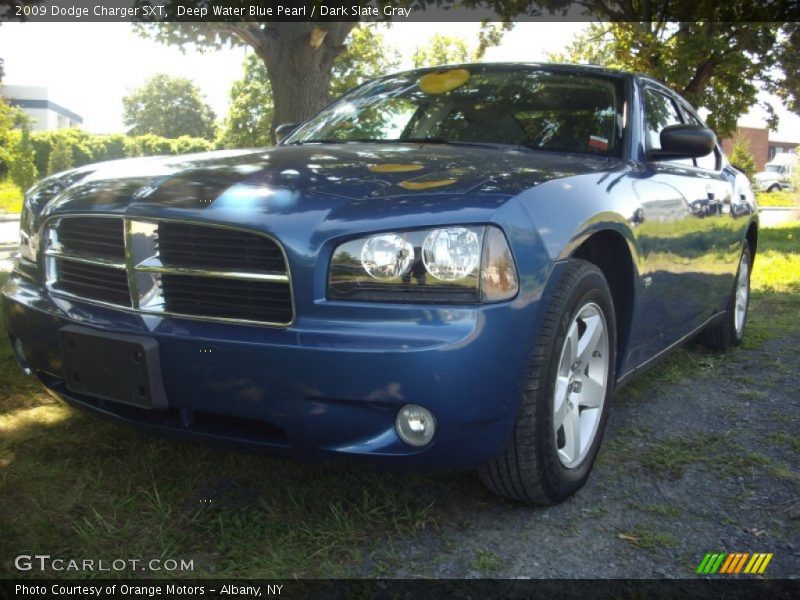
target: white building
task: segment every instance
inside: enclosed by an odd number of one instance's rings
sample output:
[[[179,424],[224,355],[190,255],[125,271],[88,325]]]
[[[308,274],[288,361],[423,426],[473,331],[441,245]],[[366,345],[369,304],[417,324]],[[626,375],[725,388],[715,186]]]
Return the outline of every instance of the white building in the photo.
[[[50,99],[47,87],[38,86],[5,85],[0,88],[0,94],[6,98],[10,104],[20,108],[34,120],[31,128],[35,131],[52,130],[70,127],[78,127],[84,122],[82,117]]]

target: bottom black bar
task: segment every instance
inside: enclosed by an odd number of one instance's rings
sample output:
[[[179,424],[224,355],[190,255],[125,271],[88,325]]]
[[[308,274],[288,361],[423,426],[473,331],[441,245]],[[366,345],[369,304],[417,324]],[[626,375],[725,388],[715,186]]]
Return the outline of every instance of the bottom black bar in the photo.
[[[338,580],[170,580],[162,579],[140,580],[114,580],[38,579],[0,580],[0,597],[12,599],[99,599],[145,598],[226,599],[274,598],[295,599],[424,599],[514,599],[543,598],[548,600],[596,598],[614,600],[694,598],[755,599],[789,600],[800,597],[800,580],[719,579],[677,580],[434,580],[429,579],[367,580],[342,579]]]

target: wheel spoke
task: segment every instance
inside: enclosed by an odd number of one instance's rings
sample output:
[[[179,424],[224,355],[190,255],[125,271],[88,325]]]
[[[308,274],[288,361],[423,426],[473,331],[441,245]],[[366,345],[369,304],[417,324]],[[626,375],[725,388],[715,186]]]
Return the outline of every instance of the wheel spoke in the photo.
[[[554,429],[557,430],[562,426],[567,409],[567,399],[569,384],[569,379],[564,376],[558,376],[556,382],[555,397],[553,423]]]
[[[598,408],[602,405],[605,393],[605,386],[600,382],[590,377],[584,377],[582,380],[582,386],[581,393],[573,397],[577,399],[579,406],[587,408]]]
[[[563,424],[565,445],[559,451],[563,458],[565,463],[573,463],[580,456],[581,440],[580,417],[577,409],[573,410],[569,410],[566,415]]]
[[[746,256],[744,254],[740,263],[735,294],[735,302],[734,325],[737,335],[741,335],[746,317],[747,306],[749,293],[749,263]]]
[[[579,339],[579,334],[578,321],[574,320],[567,334],[566,344],[568,344],[567,352],[565,352],[565,357],[569,357],[569,366],[575,363],[578,357]]]
[[[587,363],[597,348],[600,342],[604,332],[603,324],[600,315],[596,315],[582,319],[586,326],[585,330],[579,341],[578,348],[577,357],[583,364]]]

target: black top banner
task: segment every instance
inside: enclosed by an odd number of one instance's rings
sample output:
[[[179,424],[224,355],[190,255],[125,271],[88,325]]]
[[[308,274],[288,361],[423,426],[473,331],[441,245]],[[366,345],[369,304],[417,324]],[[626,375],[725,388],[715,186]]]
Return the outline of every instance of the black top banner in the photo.
[[[201,22],[382,21],[400,22],[509,21],[641,21],[787,22],[800,21],[800,0],[773,0],[761,1],[731,0],[727,2],[701,0],[304,0],[0,0],[0,21],[63,22]]]

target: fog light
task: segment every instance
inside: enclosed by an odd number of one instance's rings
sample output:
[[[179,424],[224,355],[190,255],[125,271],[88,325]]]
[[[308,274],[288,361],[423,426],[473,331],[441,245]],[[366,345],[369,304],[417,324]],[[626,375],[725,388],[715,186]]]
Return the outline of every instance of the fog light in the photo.
[[[31,375],[32,371],[28,365],[27,359],[21,342],[18,338],[14,338],[13,343],[13,347],[16,357],[19,366],[26,375]]]
[[[419,447],[428,444],[434,435],[436,426],[433,414],[429,410],[417,405],[409,404],[402,407],[399,411],[396,418],[396,429],[399,436],[403,441],[410,445]]]

